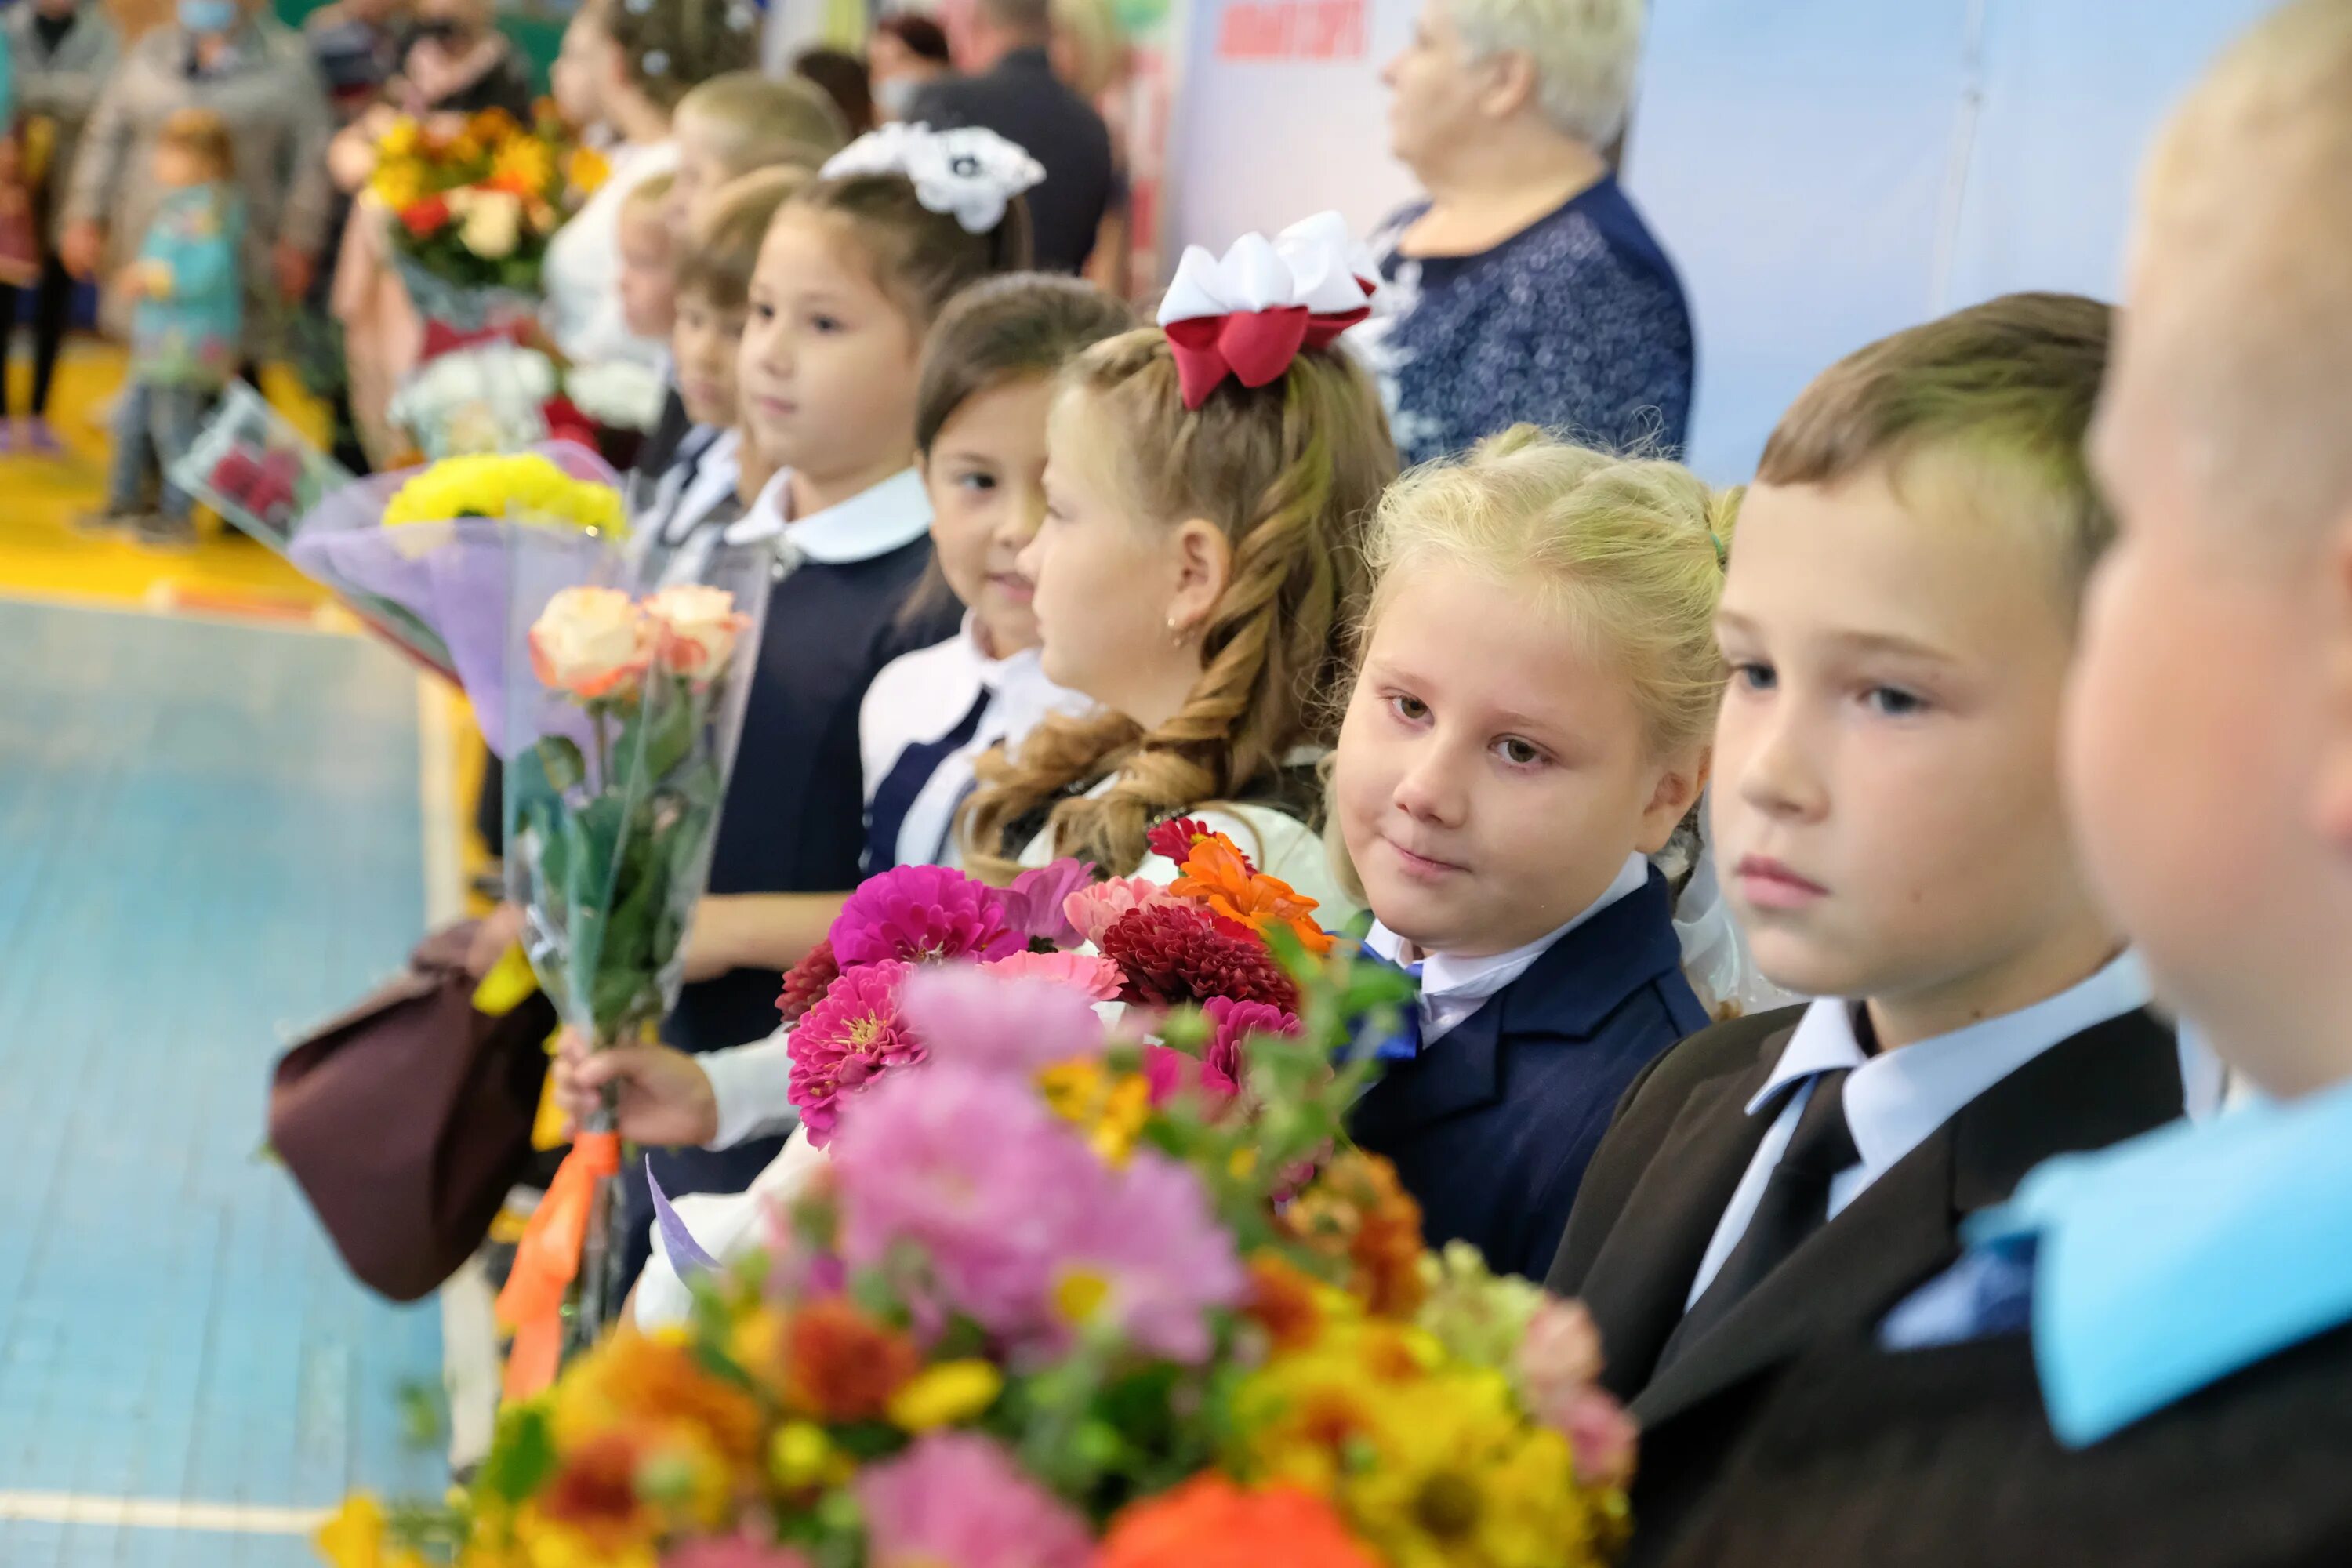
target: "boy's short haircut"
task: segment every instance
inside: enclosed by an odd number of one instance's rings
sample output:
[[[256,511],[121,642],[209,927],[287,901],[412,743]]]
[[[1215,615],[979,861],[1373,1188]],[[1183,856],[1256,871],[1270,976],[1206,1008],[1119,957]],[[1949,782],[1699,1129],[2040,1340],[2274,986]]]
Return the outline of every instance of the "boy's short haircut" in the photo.
[[[849,132],[839,110],[821,88],[804,78],[771,79],[752,70],[715,77],[688,91],[678,107],[677,119],[689,120],[709,135],[710,151],[731,180],[771,166],[788,164],[814,170],[847,144]]]
[[[743,310],[761,247],[776,212],[793,194],[812,178],[807,170],[782,164],[734,180],[719,191],[709,213],[693,233],[676,268],[675,290],[679,297],[691,293],[719,310]]]
[[[651,176],[632,186],[623,198],[622,211],[625,217],[635,218],[659,212],[667,202],[674,184],[674,175],[665,173]]]
[[[1885,337],[1847,356],[1815,378],[1783,416],[1766,446],[1755,477],[1759,484],[1831,487],[1868,471],[1899,487],[1918,458],[1956,460],[1993,485],[2005,479],[1997,505],[2011,507],[2021,482],[2026,495],[2045,502],[2042,522],[2057,539],[2070,598],[2078,598],[2093,565],[2114,536],[2114,521],[2091,477],[2084,444],[2108,362],[2113,310],[2101,301],[2065,293],[2021,293],[2004,296]]]
[[[2336,0],[2301,0],[2280,7],[2227,50],[2166,126],[2143,173],[2126,348],[2136,384],[2151,388],[2179,425],[2180,454],[2198,489],[2197,507],[2241,534],[2290,541],[2342,519],[2352,500],[2352,274],[2345,255],[2352,223],[2352,8]]]

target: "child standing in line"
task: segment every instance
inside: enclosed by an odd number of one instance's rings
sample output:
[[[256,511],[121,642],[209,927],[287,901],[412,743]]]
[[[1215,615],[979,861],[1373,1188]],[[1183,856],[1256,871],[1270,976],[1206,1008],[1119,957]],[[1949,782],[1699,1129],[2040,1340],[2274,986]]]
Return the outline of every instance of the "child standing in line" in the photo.
[[[1858,1333],[1958,1254],[1962,1216],[2004,1200],[2033,1163],[2059,1152],[2101,1148],[2180,1115],[2186,1098],[2174,1032],[2149,1014],[2146,974],[2094,897],[2061,801],[2059,711],[2087,574],[2114,532],[2081,450],[2109,349],[2110,308],[2079,296],[2026,294],[1991,300],[1868,345],[1817,377],[1780,422],[1744,501],[1716,624],[1730,678],[1716,729],[1710,837],[1758,966],[1769,980],[1820,1000],[1713,1026],[1669,1051],[1636,1079],[1588,1169],[1549,1284],[1586,1302],[1604,1343],[1605,1382],[1643,1426],[1632,1560],[1658,1561],[1699,1513],[1737,1437],[1792,1362],[1825,1342]]]
[[[1366,947],[1420,976],[1417,1015],[1349,1120],[1358,1143],[1391,1159],[1422,1209],[1430,1243],[1468,1239],[1496,1270],[1538,1279],[1549,1268],[1586,1165],[1634,1074],[1708,1019],[1683,973],[1668,879],[1652,865],[1699,797],[1724,671],[1712,626],[1736,505],[1674,463],[1627,461],[1549,439],[1528,427],[1489,440],[1464,463],[1409,474],[1384,497],[1370,545],[1376,583],[1331,780],[1335,827],[1376,920]]]
[[[618,278],[625,322],[633,336],[667,342],[674,323],[674,294],[680,247],[674,242],[669,219],[672,174],[656,174],[631,189],[625,198],[619,223],[620,268]]]
[[[2141,186],[2119,350],[2102,393],[2092,458],[2120,528],[2090,595],[2064,723],[2067,795],[2094,886],[2145,955],[2155,987],[2258,1092],[2252,1104],[2035,1170],[2008,1205],[1971,1225],[1969,1255],[1864,1334],[1826,1346],[1785,1380],[1676,1568],[1758,1568],[1868,1562],[1875,1568],[2313,1568],[2352,1561],[2352,275],[2342,263],[2352,238],[2352,10],[2338,0],[2302,0],[2264,20],[2209,74],[2164,132]]]
[[[115,287],[135,301],[127,386],[114,415],[114,450],[104,513],[93,521],[101,528],[134,530],[141,542],[157,549],[186,549],[194,544],[191,499],[168,479],[169,466],[186,453],[217,397],[237,369],[243,307],[240,265],[244,216],[233,176],[233,153],[226,124],[212,111],[190,109],[173,115],[157,138],[154,177],[166,193],[136,258],[114,280]]]

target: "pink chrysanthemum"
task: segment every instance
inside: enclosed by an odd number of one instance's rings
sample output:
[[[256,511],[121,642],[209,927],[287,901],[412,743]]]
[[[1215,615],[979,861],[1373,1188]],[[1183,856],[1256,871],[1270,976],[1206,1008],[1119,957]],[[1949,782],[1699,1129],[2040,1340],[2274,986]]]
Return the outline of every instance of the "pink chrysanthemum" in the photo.
[[[1116,997],[1119,985],[1116,967],[1098,958],[1076,961],[1109,971],[1108,979],[1084,989],[1052,973],[1055,960],[1074,958],[1064,954],[1018,954],[985,966],[949,965],[929,967],[909,976],[902,998],[903,1011],[924,1040],[938,1042],[937,1060],[1028,1077],[1046,1066],[1102,1053],[1106,1029],[1092,1003],[1095,994]]]
[[[1118,999],[1125,981],[1117,964],[1101,956],[1066,952],[1026,952],[992,962],[984,967],[986,973],[1006,979],[1034,979],[1066,986],[1100,1002]]]
[[[1144,1066],[1155,1107],[1186,1089],[1199,1089],[1213,1106],[1238,1096],[1246,1079],[1245,1041],[1253,1035],[1274,1035],[1295,1037],[1300,1033],[1301,1023],[1294,1014],[1261,1002],[1213,997],[1202,1005],[1213,1032],[1199,1058],[1163,1046],[1151,1045],[1145,1047]]]
[[[1055,948],[1076,945],[1082,939],[1064,910],[1069,895],[1087,887],[1094,880],[1095,868],[1089,863],[1066,857],[1045,867],[1021,872],[1000,896],[1008,926],[1026,939]]]
[[[1191,1168],[1152,1149],[1138,1149],[1122,1169],[1108,1166],[1019,1079],[937,1060],[920,1073],[897,1077],[861,1101],[832,1152],[841,1196],[841,1254],[851,1270],[884,1266],[911,1247],[925,1259],[938,1300],[919,1304],[969,1316],[1013,1353],[1065,1346],[1076,1326],[1064,1311],[1071,1300],[1088,1302],[1137,1346],[1168,1357],[1198,1361],[1211,1347],[1207,1313],[1239,1301],[1246,1282],[1232,1246]]]
[[[1105,931],[1122,916],[1139,907],[1182,902],[1160,884],[1142,879],[1112,878],[1066,895],[1063,910],[1079,941],[1099,947]]]
[[[793,1067],[788,1097],[800,1112],[813,1145],[822,1149],[830,1142],[838,1121],[840,1098],[858,1091],[887,1069],[922,1061],[927,1054],[923,1044],[899,1015],[899,992],[911,966],[893,959],[845,971],[787,1037]]]
[[[867,1525],[866,1562],[872,1568],[1086,1568],[1094,1552],[1086,1520],[1025,1474],[1009,1453],[993,1438],[973,1432],[942,1431],[926,1435],[901,1455],[868,1468],[856,1481],[856,1495]]]
[[[900,867],[868,879],[849,898],[830,931],[830,943],[837,961],[844,969],[889,960],[920,963],[968,957],[986,962],[1024,949],[1025,939],[1008,926],[1003,903],[995,890],[951,868],[930,866]]]
[[[1104,932],[1102,953],[1118,963],[1128,980],[1122,997],[1129,1003],[1161,1006],[1215,998],[1261,1002],[1286,1012],[1296,1012],[1297,989],[1255,933],[1191,904],[1146,905],[1120,917]]]

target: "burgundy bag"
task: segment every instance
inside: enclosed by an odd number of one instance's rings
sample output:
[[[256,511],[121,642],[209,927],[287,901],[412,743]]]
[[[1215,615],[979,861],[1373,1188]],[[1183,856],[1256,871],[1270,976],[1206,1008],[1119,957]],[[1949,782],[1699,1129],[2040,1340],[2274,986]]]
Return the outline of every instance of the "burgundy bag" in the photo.
[[[411,958],[409,969],[352,1011],[311,1032],[280,1058],[275,1072],[268,1115],[271,1147],[292,1174],[350,1268],[363,1284],[395,1300],[415,1300],[436,1290],[480,1245],[509,1191],[532,1157],[530,1136],[547,1065],[543,1044],[556,1025],[553,1005],[537,990],[502,1017],[485,1016],[471,1005],[478,982],[466,966],[477,922],[465,922],[428,936]]]

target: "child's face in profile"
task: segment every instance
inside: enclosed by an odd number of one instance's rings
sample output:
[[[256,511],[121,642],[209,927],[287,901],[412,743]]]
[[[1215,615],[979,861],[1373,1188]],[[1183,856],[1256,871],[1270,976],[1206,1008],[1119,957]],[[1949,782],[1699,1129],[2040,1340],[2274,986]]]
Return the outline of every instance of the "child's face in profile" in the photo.
[[[1034,582],[1019,566],[1020,556],[1037,533],[1043,513],[1047,418],[1055,390],[1047,376],[1027,376],[991,385],[965,399],[943,422],[922,465],[933,512],[932,539],[942,572],[957,597],[973,612],[984,646],[1000,658],[1037,645]]]
[[[1115,481],[1118,435],[1083,391],[1056,396],[1048,417],[1044,521],[1016,568],[1033,581],[1043,669],[1048,679],[1150,727],[1173,712],[1202,672],[1200,643],[1173,635],[1181,612],[1191,625],[1213,609],[1222,578],[1207,587],[1208,605],[1177,609],[1180,595],[1202,592],[1189,583],[1185,540],[1200,530],[1137,517],[1124,486]]]
[[[662,222],[664,204],[630,208],[620,226],[620,268],[618,283],[625,324],[633,336],[660,341],[670,336],[674,315],[673,268],[669,236]]]
[[[1870,998],[1884,1045],[1917,1037],[2032,1004],[2085,976],[2116,944],[2092,908],[2062,810],[2057,760],[2060,706],[2073,630],[2058,542],[2037,536],[2033,525],[1978,514],[2016,488],[1929,452],[1906,468],[1901,493],[1874,470],[1832,487],[1756,485],[1744,503],[1717,622],[1730,677],[1717,734],[1711,834],[1725,887],[1765,975],[1798,993]]]
[[[675,327],[671,337],[678,390],[688,416],[697,425],[722,428],[736,426],[740,419],[736,365],[746,318],[741,308],[722,309],[699,290],[688,290],[677,296]]]
[[[2110,381],[2092,449],[2121,531],[2094,578],[2066,718],[2067,784],[2088,868],[2112,912],[2145,955],[2159,994],[2194,1017],[2225,1056],[2273,1094],[2317,1088],[2315,1062],[2340,1058],[2352,963],[2344,944],[2352,915],[2352,542],[2287,521],[2268,535],[2207,504],[2182,453],[2194,449],[2126,351]],[[2313,1029],[2333,1037],[2333,1053],[2309,1051]]]
[[[1530,593],[1449,563],[1405,566],[1383,593],[1338,744],[1333,775],[1334,808],[1349,858],[1378,919],[1424,952],[1483,957],[1520,948],[1559,928],[1601,895],[1633,852],[1662,849],[1701,787],[1701,759],[1653,760],[1633,687],[1622,673],[1597,658],[1570,616]]]
[[[667,199],[668,216],[673,228],[681,235],[691,235],[708,216],[709,206],[728,180],[728,172],[717,154],[709,129],[699,118],[690,113],[677,116],[673,129],[677,158]]]
[[[786,207],[765,235],[751,285],[738,373],[746,433],[764,461],[817,479],[883,479],[912,460],[915,397],[922,330],[882,288],[852,237],[824,215]]]

